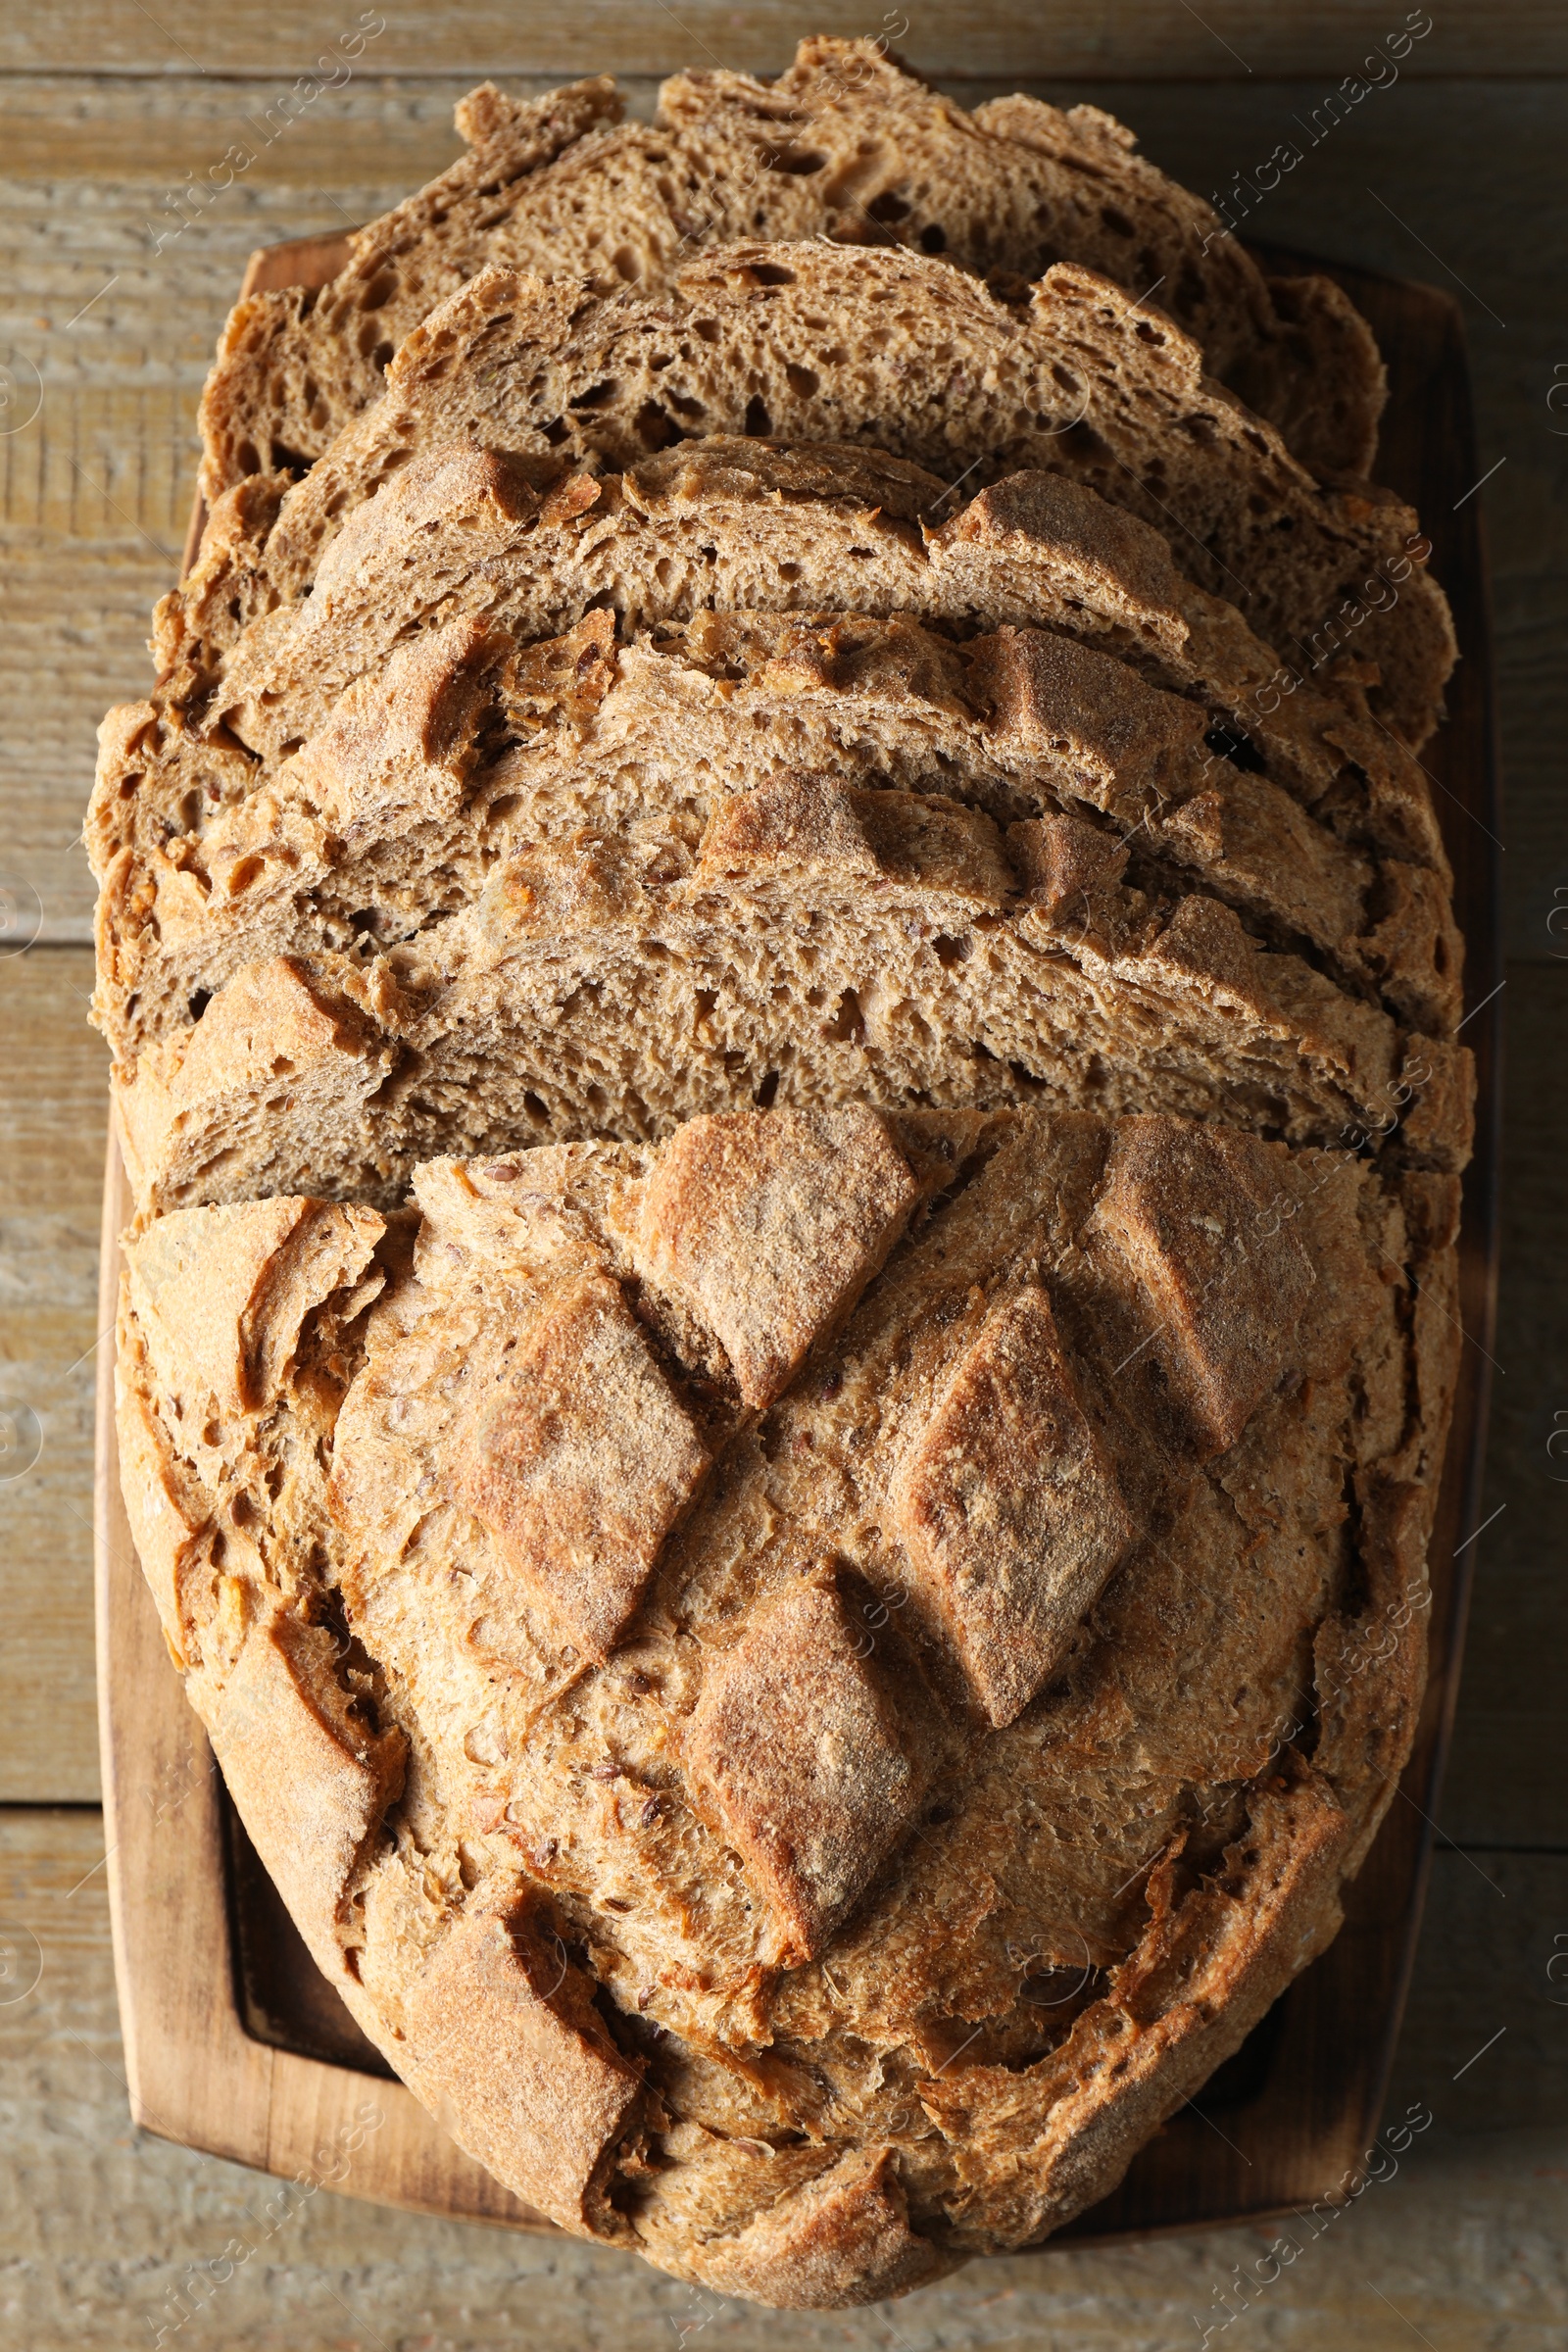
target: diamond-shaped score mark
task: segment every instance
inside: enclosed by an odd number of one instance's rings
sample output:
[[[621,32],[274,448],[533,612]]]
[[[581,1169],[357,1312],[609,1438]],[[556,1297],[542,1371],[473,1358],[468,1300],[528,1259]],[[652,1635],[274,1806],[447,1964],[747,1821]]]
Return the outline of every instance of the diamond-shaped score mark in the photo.
[[[905,1461],[896,1492],[897,1525],[920,1585],[956,1653],[973,1691],[994,1727],[1011,1722],[1041,1687],[1131,1539],[1132,1527],[1108,1453],[1083,1409],[1045,1291],[1030,1285],[996,1305],[946,1384],[934,1412]]]
[[[1132,1298],[1143,1331],[1119,1370],[1140,1386],[1156,1365],[1197,1437],[1200,1460],[1224,1452],[1240,1439],[1252,1415],[1290,1368],[1298,1333],[1316,1276],[1291,1224],[1298,1204],[1267,1144],[1234,1130],[1189,1127],[1152,1116],[1123,1121],[1112,1144],[1102,1192],[1087,1233],[1102,1260],[1120,1261],[1120,1286]]]
[[[860,1105],[834,1110],[717,1114],[692,1120],[666,1145],[643,1194],[639,1254],[651,1279],[687,1299],[726,1349],[744,1403],[760,1410],[783,1394],[812,1345],[848,1313],[899,1240],[919,1191],[880,1117]]]
[[[814,1582],[786,1594],[755,1618],[740,1642],[713,1665],[687,1733],[684,1756],[700,1799],[705,1799],[771,1912],[781,1963],[798,1966],[820,1950],[909,1825],[922,1789],[870,1643],[854,1626],[834,1586]]]
[[[633,1614],[668,1532],[695,1493],[710,1463],[707,1448],[655,1358],[649,1343],[614,1282],[592,1274],[577,1281],[551,1308],[525,1348],[501,1359],[500,1395],[456,1466],[455,1491],[493,1535],[505,1558],[536,1587],[575,1641],[602,1662]]]

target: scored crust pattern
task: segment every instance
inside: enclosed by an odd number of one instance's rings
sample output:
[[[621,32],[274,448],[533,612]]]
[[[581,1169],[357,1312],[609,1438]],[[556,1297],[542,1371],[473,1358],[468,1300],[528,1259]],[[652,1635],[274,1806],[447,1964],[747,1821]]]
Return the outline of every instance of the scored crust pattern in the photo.
[[[826,2308],[906,2292],[976,2253],[1029,2245],[1093,2203],[1329,1938],[1407,1753],[1422,1690],[1425,1557],[1455,1373],[1454,1239],[1471,1103],[1449,870],[1421,760],[1453,645],[1412,514],[1366,481],[1383,376],[1364,324],[1323,281],[1270,282],[1096,110],[999,100],[967,117],[861,44],[808,42],[781,79],[678,75],[645,126],[598,80],[524,105],[486,87],[459,110],[468,155],[368,230],[332,287],[241,304],[203,402],[210,520],[194,567],[155,615],[156,685],[106,720],[87,837],[100,886],[98,998],[137,1218],[124,1242],[116,1404],[125,1504],[166,1636],[246,1827],[319,1967],[412,2090],[535,2211],[717,2291]],[[1166,308],[1129,299],[1148,260],[1172,264]],[[1324,620],[1370,581],[1351,655]]]
[[[378,1214],[299,1200],[172,1213],[130,1245],[121,1343],[121,1414],[139,1547],[236,1799],[318,1959],[398,2069],[517,2194],[690,2278],[789,2301],[816,2296],[821,2231],[836,2242],[835,2295],[876,2297],[984,2246],[1025,2243],[1089,2201],[1334,1930],[1337,1888],[1380,1818],[1421,1684],[1418,1649],[1369,1678],[1343,1663],[1420,1579],[1432,1495],[1431,1414],[1453,1371],[1447,1298],[1456,1182],[1168,1118],[1037,1112],[879,1115],[853,1105],[834,1113],[722,1112],[683,1127],[660,1150],[584,1144],[420,1170],[414,1211]],[[757,1210],[784,1189],[795,1213],[764,1219],[769,1259],[752,1279]],[[237,1378],[229,1322],[273,1371]],[[221,1346],[190,1299],[225,1298]]]

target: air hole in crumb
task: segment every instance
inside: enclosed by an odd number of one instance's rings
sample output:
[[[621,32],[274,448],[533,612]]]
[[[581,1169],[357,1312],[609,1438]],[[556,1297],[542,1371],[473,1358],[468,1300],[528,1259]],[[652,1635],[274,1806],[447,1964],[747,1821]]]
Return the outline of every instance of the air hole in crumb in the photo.
[[[760,396],[755,395],[748,401],[743,425],[743,432],[748,437],[768,437],[772,430],[771,420],[765,405]]]
[[[634,419],[634,429],[643,446],[651,452],[669,447],[683,437],[679,425],[658,402],[649,399],[639,410]]]
[[[1205,732],[1204,741],[1208,749],[1244,772],[1256,774],[1265,772],[1265,761],[1250,739],[1239,730],[1222,723],[1218,723]]]
[[[823,1025],[822,1036],[832,1042],[861,1043],[864,1037],[864,1018],[857,992],[848,988],[842,993],[833,1020]]]

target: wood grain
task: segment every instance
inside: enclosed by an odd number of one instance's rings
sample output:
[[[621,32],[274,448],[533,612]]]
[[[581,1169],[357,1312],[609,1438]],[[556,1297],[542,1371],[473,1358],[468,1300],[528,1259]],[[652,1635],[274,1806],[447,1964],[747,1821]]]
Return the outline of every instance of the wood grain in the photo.
[[[1505,1031],[1504,1165],[1500,1277],[1487,1479],[1477,1514],[1486,1531],[1475,1544],[1475,1599],[1465,1664],[1464,1690],[1441,1813],[1446,1830],[1462,1844],[1568,1844],[1564,1803],[1562,1668],[1565,1643],[1563,1566],[1568,1526],[1568,1468],[1558,1432],[1568,1426],[1568,1382],[1563,1369],[1563,1337],[1568,1331],[1568,1250],[1564,1245],[1565,1171],[1568,1167],[1568,1088],[1561,1082],[1568,1052],[1568,963],[1510,963],[1501,1000]],[[1551,1923],[1568,1934],[1568,1914]]]
[[[740,8],[715,0],[684,0],[679,11],[626,5],[628,0],[585,0],[569,11],[523,16],[507,0],[447,0],[438,20],[442,62],[476,72],[663,73],[696,60],[762,74],[779,71],[804,33],[873,36],[885,29],[902,56],[924,73],[961,79],[996,74],[1162,76],[1239,79],[1251,74],[1346,74],[1406,17],[1402,7],[1373,12],[1360,0],[1323,0],[1320,6],[1259,9],[1249,0],[1208,0],[1200,14],[1169,0],[1065,0],[1046,11],[1027,0],[951,0],[944,8],[885,12],[831,0],[753,0]],[[210,74],[301,75],[340,37],[383,22],[362,52],[368,72],[423,74],[430,69],[430,25],[426,15],[344,8],[333,16],[309,0],[233,0],[216,13],[206,0],[163,0],[154,14],[127,0],[59,0],[53,9],[11,12],[0,29],[0,71],[59,73],[90,57],[99,71],[161,74],[195,64]],[[1405,69],[1412,74],[1489,74],[1568,71],[1568,30],[1550,0],[1507,0],[1487,11],[1436,12],[1435,29],[1412,49]]]
[[[88,951],[38,950],[0,960],[0,1036],[5,1040],[0,1125],[0,1408],[35,1415],[43,1450],[27,1474],[0,1481],[0,1799],[91,1800],[98,1788],[92,1664],[91,1486],[100,1189],[93,1162],[101,1162],[107,1120],[107,1054],[85,1019],[93,973]]]

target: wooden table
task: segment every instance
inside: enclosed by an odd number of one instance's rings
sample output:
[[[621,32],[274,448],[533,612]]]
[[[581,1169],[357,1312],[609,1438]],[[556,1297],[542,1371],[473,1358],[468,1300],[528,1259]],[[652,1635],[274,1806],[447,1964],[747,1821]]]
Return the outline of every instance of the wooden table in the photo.
[[[300,0],[198,8],[193,0],[67,0],[0,23],[0,2003],[9,2166],[0,2210],[0,2343],[37,2352],[158,2341],[241,2347],[571,2345],[762,2344],[1181,2346],[1224,2314],[1216,2299],[1271,2234],[1242,2230],[985,2264],[907,2303],[859,2315],[772,2317],[684,2290],[599,2251],[379,2212],[324,2190],[280,2201],[274,2185],[130,2132],[121,2077],[100,1867],[90,1599],[91,1412],[105,1056],[84,1019],[90,984],[90,885],[77,840],[98,716],[146,681],[146,612],[172,575],[189,497],[195,402],[211,344],[251,246],[370,216],[452,156],[451,102],[484,73],[526,87],[608,66],[650,112],[659,72],[688,61],[773,70],[802,30],[877,31],[879,19],[839,8],[584,5],[555,18],[489,0],[385,15],[345,86],[312,100],[281,132],[278,99],[360,12],[329,20]],[[1471,1642],[1427,1928],[1393,2098],[1437,2114],[1396,2179],[1369,2189],[1226,2333],[1240,2343],[1544,2347],[1563,2341],[1568,2006],[1568,1830],[1558,1759],[1568,1451],[1563,1170],[1568,1164],[1568,844],[1557,749],[1568,734],[1560,645],[1568,607],[1568,334],[1558,297],[1568,251],[1562,166],[1568,19],[1539,0],[1435,18],[1390,86],[1368,89],[1248,221],[1249,232],[1451,287],[1465,301],[1478,397],[1496,615],[1506,794],[1508,1189],[1493,1442]],[[896,45],[967,103],[1013,85],[1121,113],[1154,159],[1206,193],[1251,170],[1405,18],[1368,5],[1015,4],[917,13]],[[178,194],[234,145],[256,159],[204,213]],[[146,1794],[177,1836],[177,1790]]]

